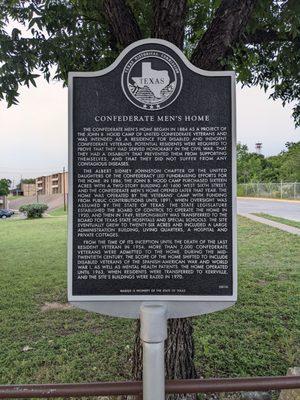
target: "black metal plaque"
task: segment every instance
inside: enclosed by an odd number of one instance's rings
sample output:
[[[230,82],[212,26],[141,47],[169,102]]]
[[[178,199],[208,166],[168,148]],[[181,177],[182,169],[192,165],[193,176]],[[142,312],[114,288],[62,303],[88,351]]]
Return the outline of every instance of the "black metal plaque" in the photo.
[[[163,298],[232,299],[236,296],[235,273],[235,250],[234,161],[234,74],[230,72],[207,72],[193,67],[178,49],[164,41],[148,40],[136,44],[125,50],[114,64],[105,70],[94,73],[71,73],[70,78],[70,243],[70,300],[107,299],[119,296],[126,298]]]

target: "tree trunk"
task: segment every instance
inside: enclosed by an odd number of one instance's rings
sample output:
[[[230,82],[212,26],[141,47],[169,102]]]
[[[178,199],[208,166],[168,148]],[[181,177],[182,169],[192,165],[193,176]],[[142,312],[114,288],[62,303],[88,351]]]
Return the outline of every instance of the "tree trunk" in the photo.
[[[220,70],[224,68],[222,64],[230,52],[232,47],[240,38],[246,27],[257,0],[223,0],[220,6],[216,11],[215,15],[209,27],[199,42],[191,58],[191,62],[198,67],[208,70]]]
[[[153,10],[153,18],[152,37],[168,40],[177,46],[181,49],[183,48],[184,36],[185,20],[187,9],[187,0],[152,0]]]
[[[184,318],[180,319],[174,319],[168,320],[168,337],[165,343],[165,363],[166,379],[193,379],[197,377],[196,370],[194,364],[194,344],[192,335],[193,331],[192,320],[189,318]],[[140,332],[140,321],[138,320],[136,324],[136,332],[133,356],[132,373],[134,380],[142,380],[142,367],[143,363],[142,352],[142,344],[139,336]],[[172,400],[187,399],[192,400],[197,397],[194,395],[169,395],[167,400]]]
[[[165,358],[166,356],[166,379],[187,379],[196,377],[196,372],[193,361],[194,353],[194,346],[192,336],[192,325],[190,319],[173,319],[168,322],[168,330],[169,334],[166,343]],[[186,0],[153,0],[153,12],[154,16],[153,29],[153,36],[159,38],[168,40],[181,48],[183,47],[184,31],[184,22],[186,14]],[[141,33],[136,20],[130,8],[124,0],[104,0],[103,5],[103,9],[113,37],[120,46],[124,47],[141,38]],[[133,380],[142,380],[142,348],[140,338],[140,324],[138,320],[137,324],[132,367]],[[194,399],[195,396],[174,395],[169,397],[169,399],[180,399],[185,398]]]
[[[110,27],[113,34],[120,47],[123,48],[127,46],[133,42],[138,40],[142,38],[141,32],[138,24],[130,7],[126,4],[125,0],[104,0],[103,4],[103,8],[104,14]]]
[[[257,0],[222,0],[220,7],[218,8],[210,26],[199,42],[193,54],[191,61],[197,66],[207,69],[222,69],[221,61],[227,56],[231,48],[240,37],[244,30]],[[166,379],[189,379],[197,377],[194,362],[194,345],[192,335],[193,329],[191,319],[174,319],[168,321],[168,338],[165,344]],[[152,36],[170,41],[182,49],[184,40],[185,19],[187,8],[187,0],[152,0],[153,16]],[[124,47],[141,38],[141,32],[137,22],[130,8],[125,0],[104,0],[103,4],[106,17],[113,34],[118,44]],[[136,335],[133,356],[133,364],[132,369],[133,379],[142,380],[142,350],[140,338],[140,324],[138,320],[136,328]],[[168,398],[174,400],[185,399],[196,399],[195,395],[172,395]]]
[[[194,364],[194,344],[192,335],[193,329],[191,319],[184,318],[182,319],[173,319],[168,321],[168,337],[165,343],[165,363],[166,379],[192,379],[197,377],[196,370]],[[153,12],[153,19],[152,36],[158,38],[167,40],[181,48],[183,48],[185,20],[187,9],[187,0],[152,0]],[[142,347],[140,337],[140,322],[137,320],[135,342],[133,354],[132,374],[134,380],[142,380]],[[194,395],[169,395],[167,399],[171,400],[188,399],[192,400],[197,397]]]
[[[196,372],[193,361],[194,353],[194,345],[192,335],[193,328],[190,319],[174,319],[168,321],[168,337],[165,348],[166,366],[166,379],[173,379],[196,378]],[[184,31],[184,24],[187,8],[187,0],[153,0],[153,10],[154,18],[152,36],[168,40],[181,48],[183,47]],[[116,41],[122,48],[141,38],[141,32],[137,22],[129,6],[127,5],[125,0],[104,0],[103,5],[103,10],[110,28],[112,44],[115,46]],[[142,348],[140,338],[140,321],[137,322],[132,369],[133,379],[142,380]],[[171,398],[182,398],[182,396],[168,396]]]

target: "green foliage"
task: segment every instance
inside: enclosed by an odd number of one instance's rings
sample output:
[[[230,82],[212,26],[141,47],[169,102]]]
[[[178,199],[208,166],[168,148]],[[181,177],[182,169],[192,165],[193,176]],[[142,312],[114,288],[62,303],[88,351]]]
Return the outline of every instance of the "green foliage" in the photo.
[[[237,145],[237,182],[242,183],[260,181],[261,172],[265,165],[265,160],[264,156],[253,153],[248,153],[248,147],[239,143]]]
[[[43,75],[48,81],[52,78],[67,84],[68,71],[91,71],[101,69],[111,64],[121,50],[112,35],[104,14],[101,0],[43,0],[2,0],[0,7],[0,99],[6,99],[9,106],[18,102],[19,85],[35,85],[39,76]],[[298,70],[300,54],[299,48],[300,4],[299,0],[259,0],[245,32],[222,62],[225,68],[233,68],[237,73],[239,81],[246,85],[259,85],[265,89],[270,89],[272,99],[282,99],[283,104],[300,99],[300,88]],[[189,56],[207,29],[221,0],[188,0],[189,5],[185,30],[184,51]],[[150,37],[153,18],[151,1],[128,0],[140,27],[143,37]],[[300,124],[300,105],[294,105],[294,116],[296,124]],[[10,32],[6,31],[8,22],[13,22],[17,26]],[[268,31],[268,35],[261,34]]]
[[[11,183],[12,182],[8,179],[7,179],[3,178],[5,179],[0,179],[0,196],[7,196],[9,194],[9,190]]]
[[[23,179],[22,178],[21,183],[28,184],[34,184],[35,182],[35,178],[26,178],[28,179]]]
[[[28,204],[20,207],[19,210],[20,212],[25,213],[28,219],[41,218],[42,218],[43,214],[48,208],[49,207],[45,204]]]
[[[232,55],[227,61],[227,65],[236,70],[238,75],[238,80],[245,85],[258,85],[265,90],[270,89],[271,91],[270,97],[273,99],[281,99],[283,104],[295,101],[299,103],[295,104],[294,103],[293,115],[297,127],[300,125],[300,107],[299,102],[300,94],[299,64],[300,60],[300,2],[296,0],[259,0],[257,4],[255,11],[248,25],[243,40],[239,41],[233,50]]]
[[[21,189],[21,185],[22,183],[27,184],[33,184],[35,183],[35,179],[33,178],[28,178],[24,179],[21,179],[20,183],[16,185],[16,187],[19,191]]]
[[[222,0],[189,0],[188,3],[189,9],[188,7],[187,23],[185,43],[185,52],[188,58],[190,57],[199,40],[204,34],[213,18],[214,13],[219,6]]]
[[[300,221],[296,221],[283,218],[279,217],[264,213],[253,213],[253,214],[270,220],[284,224],[290,226],[295,227],[300,229]]]
[[[281,180],[286,181],[289,179],[292,181],[300,182],[300,142],[295,143],[289,142],[286,145],[288,151],[280,153],[279,158],[283,161],[280,167],[280,174]]]
[[[61,208],[57,208],[49,212],[49,216],[50,215],[54,217],[61,216],[66,216],[67,214],[67,209],[65,212],[64,207],[59,207]]]
[[[111,63],[118,53],[110,50],[110,37],[108,33],[108,27],[101,12],[101,0],[92,1],[43,1],[3,0],[0,6],[0,42],[1,46],[0,55],[1,68],[0,73],[1,98],[6,98],[9,106],[17,103],[18,89],[19,85],[36,85],[36,80],[39,75],[36,70],[40,71],[46,80],[50,81],[51,73],[53,79],[61,80],[66,84],[68,72],[74,70],[95,70],[100,69]],[[22,35],[20,30],[14,30],[10,33],[6,33],[5,26],[11,20],[20,24],[24,27],[26,34]]]
[[[300,142],[294,143],[287,142],[286,145],[287,150],[283,151],[277,156],[264,157],[263,155],[259,155],[255,153],[249,153],[246,145],[238,143],[237,148],[237,183],[262,182],[278,182],[282,181],[287,182],[300,182]]]

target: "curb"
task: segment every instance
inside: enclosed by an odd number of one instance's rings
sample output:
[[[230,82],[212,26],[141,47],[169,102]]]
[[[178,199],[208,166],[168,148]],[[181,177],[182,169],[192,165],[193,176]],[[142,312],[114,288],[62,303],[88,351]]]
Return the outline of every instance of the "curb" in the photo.
[[[300,204],[300,200],[282,199],[273,198],[255,197],[248,197],[238,196],[237,199],[242,200],[256,200],[261,201],[259,200],[265,201],[269,201],[284,202],[288,202],[293,203]]]

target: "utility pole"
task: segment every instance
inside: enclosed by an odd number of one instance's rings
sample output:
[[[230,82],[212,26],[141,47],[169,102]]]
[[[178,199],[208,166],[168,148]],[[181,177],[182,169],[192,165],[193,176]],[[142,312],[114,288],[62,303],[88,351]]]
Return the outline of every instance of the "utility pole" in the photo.
[[[63,197],[64,207],[64,211],[66,211],[66,200],[65,193],[66,195],[65,191],[66,193],[65,186],[65,167],[63,167]]]
[[[20,189],[17,189],[17,195],[19,195],[22,187],[22,173],[20,176]]]

